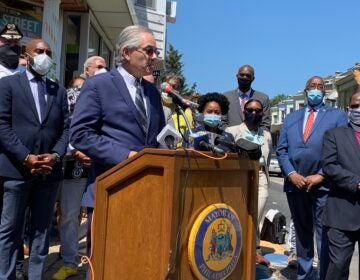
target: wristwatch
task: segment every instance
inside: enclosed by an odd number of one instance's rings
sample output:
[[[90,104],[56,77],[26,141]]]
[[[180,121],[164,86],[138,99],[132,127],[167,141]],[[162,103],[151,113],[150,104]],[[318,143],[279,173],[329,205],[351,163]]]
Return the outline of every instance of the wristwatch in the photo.
[[[61,158],[59,154],[55,152],[56,153],[51,154],[55,156],[56,160],[55,161],[56,163],[60,163],[61,162]]]

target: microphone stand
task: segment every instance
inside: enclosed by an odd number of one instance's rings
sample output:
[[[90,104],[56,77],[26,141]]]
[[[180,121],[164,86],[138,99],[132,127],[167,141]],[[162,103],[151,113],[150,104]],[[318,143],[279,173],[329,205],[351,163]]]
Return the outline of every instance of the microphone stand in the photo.
[[[175,111],[179,117],[179,115],[182,115],[185,121],[187,128],[189,132],[189,134],[193,134],[190,123],[187,117],[186,116],[184,111],[181,105],[177,104],[175,104]],[[183,138],[183,139],[186,143],[188,142],[184,135],[181,132],[179,128],[179,131],[181,134]],[[178,119],[178,127],[180,128],[179,118]]]

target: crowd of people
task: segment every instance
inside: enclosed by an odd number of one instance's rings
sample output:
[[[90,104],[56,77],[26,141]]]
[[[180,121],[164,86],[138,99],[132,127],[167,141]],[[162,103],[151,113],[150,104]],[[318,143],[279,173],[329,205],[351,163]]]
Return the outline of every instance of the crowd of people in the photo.
[[[270,131],[271,121],[269,96],[253,89],[252,84],[255,79],[255,69],[250,65],[243,65],[238,69],[236,89],[225,93],[213,92],[198,96],[198,109],[188,108],[182,113],[172,96],[158,90],[152,75],[159,52],[152,32],[143,26],[128,26],[121,32],[116,47],[114,68],[108,72],[106,62],[102,57],[92,56],[85,61],[83,74],[73,77],[67,89],[46,77],[52,65],[52,50],[46,41],[39,39],[28,41],[22,54],[20,46],[21,32],[15,24],[8,24],[0,34],[0,171],[1,183],[0,212],[0,279],[43,279],[44,265],[49,250],[49,232],[53,217],[55,201],[60,200],[59,222],[62,266],[51,279],[66,279],[77,274],[79,217],[82,207],[86,207],[88,220],[87,255],[91,252],[91,224],[94,207],[96,177],[117,164],[133,156],[144,148],[158,148],[157,136],[168,123],[183,136],[178,148],[189,146],[189,133],[203,131],[224,137],[230,143],[243,139],[259,147],[258,220],[256,262],[268,266],[269,262],[261,252],[259,235],[269,192],[269,164],[273,146]],[[322,77],[313,76],[305,84],[306,106],[285,117],[276,151],[284,177],[284,187],[295,231],[292,235],[292,260],[297,256],[297,279],[311,279],[313,273],[314,233],[319,260],[317,274],[318,279],[349,279],[349,267],[355,244],[360,238],[360,88],[353,94],[347,113],[324,104],[325,86]],[[87,179],[77,179],[76,186],[63,179],[64,158],[71,158],[88,171]],[[164,80],[170,87],[181,94],[184,84],[183,76],[170,73]],[[25,234],[29,248],[29,265],[27,275],[23,270]],[[223,146],[220,150],[229,151],[229,147]]]

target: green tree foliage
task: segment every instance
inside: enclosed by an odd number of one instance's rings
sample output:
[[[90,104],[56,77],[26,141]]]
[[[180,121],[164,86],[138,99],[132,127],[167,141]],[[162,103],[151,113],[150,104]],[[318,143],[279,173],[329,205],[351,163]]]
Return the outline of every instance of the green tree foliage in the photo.
[[[282,101],[286,99],[288,96],[284,94],[279,94],[277,95],[271,99],[270,100],[270,106],[274,106],[278,104]]]
[[[182,92],[182,94],[186,96],[184,97],[189,97],[192,93],[196,92],[196,87],[197,87],[196,83],[194,83],[189,87],[183,74],[183,69],[184,65],[181,61],[183,55],[179,53],[179,51],[175,49],[173,45],[169,44],[169,47],[165,55],[165,68],[164,75],[162,75],[161,80],[164,81],[167,74],[172,73],[179,74],[177,75],[182,75],[184,78],[184,86]]]

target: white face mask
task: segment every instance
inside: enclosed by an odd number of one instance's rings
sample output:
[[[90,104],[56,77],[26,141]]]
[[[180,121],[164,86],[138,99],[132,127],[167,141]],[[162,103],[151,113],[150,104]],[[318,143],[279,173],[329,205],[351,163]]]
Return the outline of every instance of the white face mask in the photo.
[[[40,54],[34,57],[33,58],[33,63],[31,66],[32,69],[37,73],[42,76],[46,75],[49,71],[53,63],[52,59],[47,55],[45,54]]]
[[[94,74],[95,75],[102,74],[100,73],[105,73],[108,71],[104,68],[102,68],[100,69],[95,71]]]

